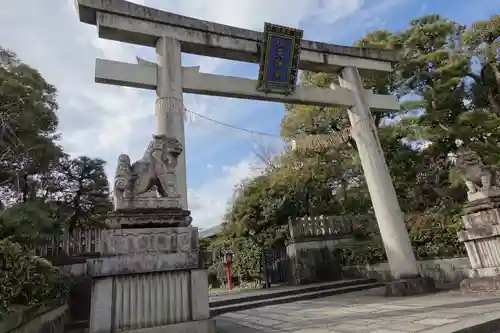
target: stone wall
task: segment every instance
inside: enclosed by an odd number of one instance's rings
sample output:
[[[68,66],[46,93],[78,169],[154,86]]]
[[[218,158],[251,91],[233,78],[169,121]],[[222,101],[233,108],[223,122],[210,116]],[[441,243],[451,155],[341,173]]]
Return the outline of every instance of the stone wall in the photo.
[[[335,239],[303,241],[287,244],[287,254],[291,262],[292,280],[292,284],[306,284],[327,281],[337,280],[341,278],[341,269],[333,256],[333,250],[343,244],[353,239],[349,237]]]
[[[10,313],[0,322],[0,333],[64,333],[64,323],[67,305],[61,305],[53,302],[43,304],[26,308],[22,310]]]
[[[468,277],[468,271],[471,267],[468,257],[461,257],[459,258],[428,260],[421,260],[417,262],[419,267],[420,272],[423,276],[432,277],[436,282],[437,286],[446,286],[455,287],[459,285],[462,280]],[[360,277],[375,278],[382,280],[390,280],[390,271],[388,263],[385,262],[373,265],[344,267],[342,270],[343,277],[350,278]]]
[[[290,240],[286,248],[291,265],[293,284],[305,284],[326,281],[339,280],[342,276],[342,271],[340,267],[333,256],[334,249],[340,246],[350,243],[353,239],[356,232],[367,228],[375,222],[373,215],[346,215],[344,216],[329,216],[303,217],[295,219],[289,221]]]
[[[353,243],[357,231],[365,231],[375,227],[375,218],[371,215],[322,216],[297,218],[289,221],[290,241],[287,245],[287,254],[291,261],[293,284],[303,284],[336,280],[344,278],[376,278],[380,280],[389,280],[391,276],[389,266],[387,262],[371,265],[343,267],[335,260],[333,253],[335,249]],[[432,260],[418,260],[419,271],[423,276],[432,277],[436,282],[437,286],[457,287],[462,280],[468,277],[468,270],[472,267],[467,257],[456,258]]]

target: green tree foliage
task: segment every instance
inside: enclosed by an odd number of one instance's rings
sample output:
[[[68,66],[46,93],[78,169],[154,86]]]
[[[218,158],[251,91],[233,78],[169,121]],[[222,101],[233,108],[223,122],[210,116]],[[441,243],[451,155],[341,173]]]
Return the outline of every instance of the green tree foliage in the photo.
[[[105,164],[104,160],[91,158],[86,156],[76,157],[69,156],[58,143],[57,89],[46,82],[39,72],[21,61],[15,54],[0,47],[0,258],[0,276],[3,288],[0,293],[0,311],[14,304],[26,305],[57,297],[60,293],[56,283],[59,277],[59,272],[47,262],[33,255],[32,250],[52,237],[77,227],[86,227],[100,225],[111,208],[108,180],[104,171]]]
[[[55,141],[58,137],[57,132],[58,119],[57,114],[58,106],[56,100],[57,91],[55,87],[46,82],[38,71],[21,62],[14,53],[0,47],[0,185],[5,186],[10,190],[16,189],[19,183],[26,179],[27,175],[46,171],[56,163],[62,151]]]
[[[1,218],[0,227],[0,239],[8,239],[18,243],[28,249],[32,249],[34,246],[44,244],[46,240],[45,236],[58,235],[61,231],[61,226],[51,213],[44,203],[35,201],[31,202],[19,203],[14,205],[5,211]]]
[[[67,224],[70,229],[77,227],[82,227],[97,226],[103,223],[107,212],[111,211],[112,205],[110,198],[108,180],[104,170],[105,161],[98,159],[93,159],[86,156],[82,156],[74,159],[67,158],[58,165],[58,175],[51,180],[56,181],[52,183],[52,197],[56,199],[64,211],[68,216]]]
[[[111,208],[108,180],[104,171],[105,161],[84,156],[74,158],[64,153],[61,147],[57,144],[58,106],[56,101],[57,89],[45,81],[38,71],[25,64],[12,52],[0,48],[0,121],[2,125],[0,135],[0,191],[2,195],[2,203],[5,209],[1,216],[3,233],[11,230],[16,223],[33,226],[37,224],[45,231],[48,224],[41,220],[53,221],[61,228],[96,225],[103,221],[103,217]]]
[[[232,229],[226,228],[224,232],[239,236],[250,237],[255,243],[265,246],[270,245],[271,238],[275,242],[283,241],[284,234],[280,234],[281,226],[287,223],[288,219],[287,212],[294,208],[292,199],[283,188],[273,183],[268,175],[264,175],[251,180],[241,189],[236,193],[233,205],[234,208],[231,214],[227,216],[228,226],[236,227]]]
[[[400,31],[375,30],[356,42],[354,46],[391,49],[398,51],[402,57],[391,74],[379,73],[363,77],[364,87],[380,94],[393,94],[399,97],[402,107],[399,112],[376,112],[373,116],[401,206],[407,217],[407,225],[414,248],[419,258],[430,258],[463,254],[463,248],[457,243],[456,232],[460,225],[460,206],[466,201],[466,191],[462,181],[457,182],[457,173],[452,158],[459,142],[476,151],[487,164],[499,166],[500,130],[500,59],[499,55],[500,31],[500,16],[496,15],[467,27],[436,14],[423,16],[410,21],[407,27]],[[355,143],[345,132],[350,126],[345,109],[292,105],[285,105],[286,111],[281,123],[281,136],[289,141],[295,140],[296,149],[287,148],[277,157],[264,174],[247,182],[238,192],[226,215],[224,232],[226,239],[251,238],[261,247],[282,243],[285,236],[282,232],[289,218],[306,215],[342,215],[348,213],[363,214],[372,210],[368,190],[366,186]],[[362,248],[371,250],[357,249],[341,254],[349,262],[380,260],[383,256],[382,244],[375,242]],[[303,72],[300,84],[326,87],[337,83],[334,74]],[[303,142],[319,136],[336,137],[328,143],[304,149]]]
[[[495,115],[500,116],[500,37],[500,15],[493,15],[489,20],[479,21],[473,24],[462,36],[462,43],[464,50],[472,59],[479,68],[474,71],[472,69],[469,75],[473,80],[472,86],[470,92],[471,107],[478,109],[487,109]]]

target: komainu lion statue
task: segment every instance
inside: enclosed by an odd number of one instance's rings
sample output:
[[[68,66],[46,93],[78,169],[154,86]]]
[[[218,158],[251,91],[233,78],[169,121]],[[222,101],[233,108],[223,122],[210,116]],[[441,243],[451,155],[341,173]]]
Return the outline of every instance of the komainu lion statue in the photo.
[[[125,154],[119,156],[115,177],[114,186],[114,192],[115,200],[121,201],[132,199],[148,191],[155,186],[159,197],[179,198],[176,186],[175,169],[177,164],[177,160],[182,151],[182,146],[176,138],[172,138],[161,135],[154,135],[141,159],[132,164],[130,162],[130,157]]]
[[[463,175],[469,194],[472,194],[483,191],[487,191],[493,189],[498,189],[498,185],[500,184],[499,174],[498,170],[484,164],[476,152],[464,148],[460,148],[457,154],[457,158],[456,165],[463,171]]]

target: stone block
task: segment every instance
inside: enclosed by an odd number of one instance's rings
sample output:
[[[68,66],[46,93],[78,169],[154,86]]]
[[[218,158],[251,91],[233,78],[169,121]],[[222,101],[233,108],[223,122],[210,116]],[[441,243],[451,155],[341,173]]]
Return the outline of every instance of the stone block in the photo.
[[[208,307],[208,289],[206,283],[206,277],[207,273],[203,270],[180,270],[165,272],[104,277],[95,279],[92,291],[92,307],[89,333],[120,332],[140,331],[141,332],[161,330],[165,332],[214,332],[214,323],[209,320]]]
[[[202,269],[196,270],[191,270],[190,281],[191,288],[191,292],[193,297],[192,306],[192,320],[201,320],[210,318],[209,300],[208,291],[208,274],[206,270]]]
[[[189,227],[193,219],[190,215],[190,211],[177,208],[167,209],[162,208],[158,209],[139,208],[137,209],[123,209],[117,210],[110,214],[106,220],[106,223],[109,228],[133,228],[142,227],[146,228],[155,227]]]
[[[189,269],[194,269],[199,267],[199,257],[197,252],[180,252],[176,253],[144,253],[123,255],[111,257],[104,257],[87,260],[87,274],[94,277],[108,276],[115,275],[134,274]]]
[[[169,325],[162,326],[158,326],[144,329],[136,330],[128,330],[123,332],[132,333],[216,333],[216,327],[215,320],[211,319],[206,319],[208,320],[203,320],[186,322]]]
[[[101,239],[97,250],[104,256],[154,252],[163,253],[189,253],[198,251],[198,229],[193,227],[180,227],[178,228],[161,228],[127,229],[106,229],[101,232]]]
[[[181,208],[181,203],[179,198],[169,198],[163,197],[159,198],[147,197],[137,197],[132,199],[122,201],[116,204],[115,207],[118,210],[124,210],[147,209],[161,209]]]
[[[483,240],[487,238],[493,238],[500,237],[500,225],[491,226],[479,228],[472,228],[460,231],[458,234],[459,240],[463,242],[472,241],[478,241]]]
[[[477,229],[482,228],[489,227],[500,224],[500,208],[493,208],[495,209],[490,209],[473,213],[467,214],[462,217],[464,227],[467,229],[475,228]]]
[[[495,271],[499,271],[500,267],[500,225],[489,225],[491,226],[480,228],[472,228],[458,232],[458,240],[464,243],[472,269],[469,275],[472,277],[478,276],[478,272],[482,271],[489,276]],[[485,270],[492,271],[487,274]]]
[[[492,188],[487,190],[483,189],[474,193],[468,193],[468,198],[469,202],[477,202],[483,200],[493,198],[500,197],[500,189],[498,188]]]
[[[460,287],[465,290],[483,289],[484,285],[490,285],[489,288],[496,283],[496,279],[490,280],[481,280],[481,278],[495,278],[500,276],[500,207],[500,197],[498,193],[494,196],[489,196],[469,203],[464,210],[466,213],[463,217],[463,222],[465,230],[458,232],[458,238],[465,246],[471,266],[469,273],[470,279],[465,280]]]
[[[421,295],[436,292],[436,288],[433,279],[429,277],[415,277],[417,278],[402,279],[394,281],[387,283],[385,293],[385,297],[401,297],[406,296]]]
[[[487,293],[500,291],[500,275],[495,276],[475,277],[466,279],[461,282],[460,286],[460,290],[466,293],[472,293],[483,292]]]
[[[114,281],[113,277],[108,277],[103,279],[95,280],[94,279],[91,291],[91,310],[89,324],[89,332],[93,333],[110,332],[112,331],[112,321],[114,314],[112,313]]]
[[[485,191],[476,193],[476,197],[471,198],[475,200],[469,200],[469,202],[465,204],[463,210],[465,214],[469,214],[490,209],[500,208],[500,195],[494,196],[485,195]]]
[[[484,268],[474,268],[469,270],[468,275],[471,278],[492,277],[500,276],[500,267],[488,267]]]

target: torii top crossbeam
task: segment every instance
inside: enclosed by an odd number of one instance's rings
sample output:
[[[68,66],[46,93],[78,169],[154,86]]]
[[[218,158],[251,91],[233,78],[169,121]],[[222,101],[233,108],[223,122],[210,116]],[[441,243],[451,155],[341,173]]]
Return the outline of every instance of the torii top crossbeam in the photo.
[[[259,63],[259,46],[263,37],[263,32],[244,29],[187,17],[121,0],[75,0],[78,9],[80,21],[97,26],[99,37],[112,40],[146,46],[155,47],[158,38],[169,36],[176,38],[181,44],[183,52],[205,56],[255,63]],[[398,54],[394,51],[378,49],[371,49],[343,46],[303,40],[301,46],[299,69],[321,72],[335,72],[346,66],[356,66],[361,72],[366,70],[387,71],[392,71],[392,63],[398,61]]]

